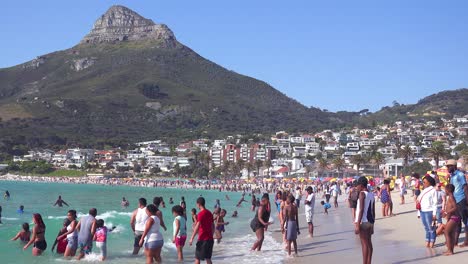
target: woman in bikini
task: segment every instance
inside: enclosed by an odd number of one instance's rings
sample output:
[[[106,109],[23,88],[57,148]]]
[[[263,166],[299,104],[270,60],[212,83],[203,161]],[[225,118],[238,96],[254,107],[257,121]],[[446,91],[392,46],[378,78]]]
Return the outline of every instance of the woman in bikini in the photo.
[[[443,213],[446,217],[447,221],[444,232],[445,237],[446,241],[447,251],[443,254],[447,256],[454,254],[454,247],[456,244],[456,234],[455,234],[459,224],[460,224],[461,218],[458,212],[455,200],[453,193],[455,189],[454,184],[449,184],[445,187],[445,191],[448,197],[445,212]]]
[[[46,227],[44,223],[40,214],[37,213],[33,214],[33,221],[35,225],[33,229],[32,238],[23,248],[25,250],[32,244],[33,244],[33,248],[32,252],[33,256],[39,256],[43,253],[42,252],[46,250],[47,246],[47,244],[45,240],[45,235]]]

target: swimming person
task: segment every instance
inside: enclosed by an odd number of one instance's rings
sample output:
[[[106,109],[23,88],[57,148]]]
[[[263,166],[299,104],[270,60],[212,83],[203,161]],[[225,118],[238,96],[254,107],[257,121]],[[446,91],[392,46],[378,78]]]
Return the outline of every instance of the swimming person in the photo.
[[[63,207],[63,203],[64,204],[68,207],[69,205],[64,201],[60,195],[59,195],[57,200],[56,201],[53,206]]]
[[[6,200],[10,200],[10,194],[8,190],[6,190],[4,194],[4,199]]]
[[[23,223],[22,226],[22,230],[19,232],[18,232],[16,236],[11,239],[11,241],[15,241],[19,238],[22,243],[26,243],[30,241],[31,233],[29,228],[30,228],[28,223]]]
[[[144,232],[141,238],[139,243],[140,247],[144,245],[145,247],[146,263],[153,263],[155,261],[160,264],[162,260],[161,257],[161,251],[164,243],[162,235],[160,231],[160,218],[156,214],[158,211],[157,207],[153,204],[151,204],[146,207],[146,212],[148,216],[148,220],[146,221],[145,228]]]
[[[130,224],[134,234],[134,246],[133,255],[137,255],[138,254],[141,247],[139,243],[142,237],[143,233],[145,229],[145,222],[147,221],[148,217],[147,213],[146,212],[147,200],[144,198],[140,198],[138,204],[139,202],[139,207],[133,212],[131,217]]]
[[[203,197],[199,197],[196,202],[198,207],[200,211],[197,215],[197,221],[189,243],[190,247],[193,243],[194,237],[198,234],[198,240],[196,244],[195,257],[195,263],[198,264],[205,259],[207,264],[211,264],[213,262],[211,261],[214,242],[213,236],[214,228],[213,216],[211,212],[205,207],[205,200]]]
[[[77,225],[78,225],[77,218],[77,214],[76,210],[69,210],[67,214],[67,218],[70,222],[70,223],[66,228],[66,232],[56,239],[60,241],[66,239],[67,243],[66,249],[64,255],[64,257],[73,257],[76,255],[76,251],[78,246],[78,233],[76,229]]]
[[[60,229],[52,246],[51,250],[52,252],[55,250],[55,246],[57,246],[57,250],[56,253],[59,254],[64,254],[66,250],[68,243],[69,242],[65,239],[59,239],[61,236],[67,232],[67,228],[71,223],[71,222],[68,218],[64,220],[62,228]]]
[[[121,202],[121,206],[124,208],[127,208],[129,205],[129,201],[124,197],[123,197]]]
[[[79,231],[78,236],[78,245],[80,249],[80,252],[77,258],[78,261],[83,258],[86,254],[90,254],[92,251],[93,237],[95,233],[96,229],[96,221],[97,209],[95,208],[91,208],[88,215],[81,218],[76,228]]]
[[[367,189],[368,181],[366,177],[363,176],[358,179],[357,183],[357,187],[359,192],[359,198],[357,203],[355,225],[355,234],[359,235],[361,242],[363,260],[363,264],[371,264],[373,252],[373,247],[371,238],[374,232],[375,212],[375,199],[373,193]]]
[[[39,256],[46,250],[47,246],[46,240],[45,239],[45,235],[46,227],[40,214],[36,213],[34,214],[33,215],[33,222],[35,225],[33,228],[32,237],[30,241],[23,247],[23,250],[26,250],[33,243],[33,247],[32,252],[33,256]]]
[[[173,217],[174,216],[175,217],[173,223],[173,237],[172,241],[175,245],[177,249],[178,259],[179,262],[183,262],[183,248],[185,244],[187,237],[186,219],[183,215],[183,210],[181,206],[177,205],[172,208]]]
[[[25,206],[21,205],[20,205],[18,210],[17,208],[17,213],[20,214],[24,214],[24,207]]]
[[[234,210],[232,216],[230,216],[234,218],[238,217],[238,211],[236,210]]]

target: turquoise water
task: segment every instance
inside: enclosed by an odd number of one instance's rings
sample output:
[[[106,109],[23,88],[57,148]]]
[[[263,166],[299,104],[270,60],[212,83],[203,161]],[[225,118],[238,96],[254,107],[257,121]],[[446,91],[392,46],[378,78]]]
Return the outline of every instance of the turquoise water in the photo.
[[[280,245],[272,239],[270,234],[266,235],[263,252],[259,253],[253,253],[249,252],[250,247],[255,240],[254,234],[250,231],[249,222],[253,215],[249,208],[249,203],[244,203],[241,208],[234,207],[242,195],[237,193],[188,189],[152,188],[117,186],[83,185],[50,183],[12,182],[0,181],[0,191],[9,190],[11,197],[10,201],[0,200],[0,204],[3,208],[2,219],[3,223],[0,227],[0,259],[1,264],[18,263],[45,263],[64,262],[61,256],[51,252],[51,247],[69,209],[76,209],[80,216],[86,214],[92,206],[98,209],[98,219],[104,219],[107,227],[117,226],[116,230],[108,235],[108,263],[145,263],[141,250],[139,257],[132,257],[131,253],[133,249],[133,236],[130,226],[130,217],[132,212],[137,206],[138,198],[145,197],[150,204],[154,196],[163,196],[166,203],[166,208],[161,208],[168,231],[163,232],[165,240],[162,256],[164,263],[176,263],[176,250],[171,241],[173,217],[171,211],[173,205],[169,205],[169,198],[173,197],[175,205],[180,202],[180,197],[184,195],[187,205],[188,215],[191,208],[196,208],[195,201],[201,194],[206,200],[208,209],[212,210],[216,199],[220,199],[222,208],[226,209],[228,213],[225,220],[230,222],[223,236],[222,244],[215,245],[213,259],[217,263],[231,263],[235,261],[247,261],[251,263],[279,263],[283,261],[284,253]],[[32,257],[31,251],[32,246],[24,252],[19,241],[9,241],[20,229],[23,222],[32,223],[32,213],[41,213],[47,227],[46,236],[48,248],[42,257]],[[187,264],[193,262],[194,247],[189,247],[187,242],[184,252]],[[52,206],[59,194],[70,206],[61,208]],[[122,197],[126,197],[130,202],[130,206],[125,209],[120,204]],[[99,256],[94,253],[84,261],[96,262]],[[25,205],[25,213],[20,216],[16,211],[20,205]],[[232,211],[236,209],[239,213],[239,218],[231,218]],[[190,237],[192,223],[189,218],[187,226]],[[226,193],[230,198],[230,202],[225,199]]]

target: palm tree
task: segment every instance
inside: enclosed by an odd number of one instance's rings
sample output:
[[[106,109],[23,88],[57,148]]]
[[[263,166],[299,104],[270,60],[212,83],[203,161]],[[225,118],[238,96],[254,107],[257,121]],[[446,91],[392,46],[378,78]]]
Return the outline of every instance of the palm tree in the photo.
[[[322,152],[324,148],[327,144],[327,142],[325,140],[321,140],[319,143],[319,148]]]
[[[402,146],[398,149],[398,153],[397,155],[402,158],[403,158],[404,162],[404,164],[403,164],[405,167],[408,166],[408,163],[411,158],[413,158],[414,154],[414,153],[408,144],[403,146]]]
[[[321,172],[323,177],[323,175],[324,171],[328,169],[328,160],[322,158],[318,160],[319,164],[318,165]]]
[[[306,165],[308,166],[305,166],[305,170],[307,174],[307,175],[310,179],[310,172],[312,171],[312,167],[310,165]]]
[[[364,157],[363,157],[359,154],[352,156],[350,161],[352,161],[350,162],[356,166],[357,173],[359,174],[360,165],[364,163],[365,163],[365,161]]]
[[[222,165],[221,170],[223,173],[224,178],[227,178],[228,174],[229,175],[231,167],[231,162],[229,160],[225,160],[227,161],[224,161]]]
[[[468,164],[468,149],[465,149],[461,151],[460,155],[463,159],[463,167],[461,168],[466,169],[466,165]]]
[[[268,159],[263,162],[263,166],[267,168],[268,172],[267,173],[268,176],[270,176],[270,169],[272,165],[272,163],[270,159]]]
[[[253,163],[251,162],[247,162],[245,165],[246,170],[247,168],[248,176],[247,174],[249,181],[250,179],[250,173],[255,167]]]
[[[337,158],[333,160],[333,164],[338,172],[338,177],[341,170],[342,172],[342,170],[345,166],[345,160],[342,158]]]
[[[261,168],[263,164],[263,161],[261,160],[255,160],[255,167],[257,171],[257,177],[258,177],[260,173],[259,173]]]
[[[372,159],[372,164],[375,166],[374,171],[374,177],[375,175],[375,169],[380,167],[380,165],[381,165],[385,162],[385,158],[382,153],[378,152],[377,152],[372,156],[371,161]]]
[[[438,141],[434,141],[436,142],[433,142],[432,147],[428,149],[428,153],[429,157],[433,158],[435,162],[435,169],[438,169],[439,167],[439,163],[440,159],[445,157],[448,155],[448,151],[445,148],[443,144],[443,142]]]

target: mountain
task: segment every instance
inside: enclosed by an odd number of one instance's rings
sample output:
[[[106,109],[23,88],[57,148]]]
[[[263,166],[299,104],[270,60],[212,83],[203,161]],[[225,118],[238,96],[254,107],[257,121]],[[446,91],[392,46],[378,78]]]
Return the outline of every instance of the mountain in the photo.
[[[377,122],[391,122],[399,120],[415,120],[423,118],[426,119],[451,118],[454,116],[463,116],[468,114],[468,88],[464,88],[460,89],[440,92],[426,97],[420,100],[415,104],[408,104],[406,105],[395,102],[392,107],[384,107],[380,110],[366,117],[370,120],[373,120]]]
[[[264,82],[228,70],[202,57],[178,41],[172,31],[165,24],[158,24],[123,6],[112,6],[107,12],[97,19],[91,31],[75,46],[69,49],[40,56],[35,59],[13,67],[0,69],[0,151],[11,153],[38,146],[75,145],[101,147],[105,145],[122,145],[126,143],[158,138],[175,139],[222,136],[235,134],[266,133],[282,130],[295,132],[358,126],[365,127],[373,124],[407,119],[448,117],[467,114],[467,89],[443,92],[425,98],[413,105],[396,104],[392,107],[385,107],[375,113],[365,111],[332,113],[312,107],[307,107],[288,97]]]
[[[202,57],[178,41],[172,31],[165,25],[156,23],[123,6],[113,6],[97,20],[91,31],[75,46],[69,49],[40,56],[33,60],[10,68],[0,69],[0,136],[4,142],[24,142],[29,146],[79,143],[83,145],[102,144],[113,144],[165,137],[178,138],[229,134],[236,133],[270,132],[280,130],[311,130],[328,127],[336,121],[331,119],[332,114],[313,108],[306,107],[278,91],[266,83],[228,70]]]

